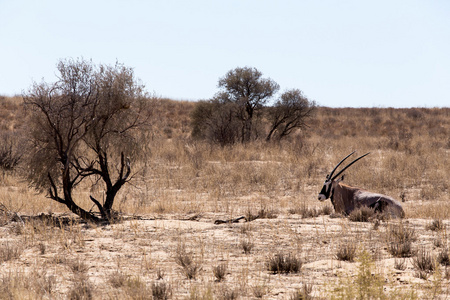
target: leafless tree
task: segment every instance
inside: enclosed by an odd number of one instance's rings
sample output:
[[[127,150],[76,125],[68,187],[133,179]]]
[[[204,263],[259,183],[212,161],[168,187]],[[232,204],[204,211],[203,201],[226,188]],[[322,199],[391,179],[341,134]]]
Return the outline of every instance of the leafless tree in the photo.
[[[71,211],[86,220],[110,222],[113,216],[112,207],[117,193],[131,178],[131,162],[139,156],[139,144],[136,138],[136,132],[145,128],[150,112],[143,85],[135,78],[133,70],[118,63],[114,66],[96,65],[90,61],[69,59],[60,61],[57,66],[59,74],[58,79],[55,83],[34,83],[27,93],[23,95],[25,104],[31,114],[30,129],[30,141],[31,149],[28,163],[27,178],[34,187],[48,192],[48,197],[67,206]],[[105,194],[103,204],[91,194],[90,199],[98,209],[100,215],[79,206],[73,196],[74,189],[87,178],[93,178],[92,182],[103,183]]]

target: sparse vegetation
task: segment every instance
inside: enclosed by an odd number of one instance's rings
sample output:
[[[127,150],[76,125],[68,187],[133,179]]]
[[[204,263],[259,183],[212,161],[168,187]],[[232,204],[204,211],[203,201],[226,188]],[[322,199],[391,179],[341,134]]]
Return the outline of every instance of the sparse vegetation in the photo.
[[[412,256],[413,252],[412,244],[416,239],[415,230],[406,226],[402,223],[398,224],[391,224],[388,228],[387,233],[388,249],[389,253],[395,257],[408,257]]]
[[[313,285],[304,283],[301,289],[296,290],[290,298],[292,300],[309,300],[313,299],[312,295],[311,295],[313,287]]]
[[[353,262],[355,257],[356,257],[356,252],[357,248],[356,245],[356,241],[347,241],[345,242],[340,244],[338,249],[336,253],[336,257],[338,260],[345,261]]]
[[[418,277],[422,279],[428,279],[429,274],[433,273],[436,267],[435,263],[437,259],[433,258],[433,257],[431,253],[424,248],[421,248],[417,253],[415,257],[413,257],[412,262],[412,263],[415,268],[417,273],[417,277]]]
[[[450,140],[449,109],[331,108],[317,107],[313,118],[308,121],[309,127],[295,132],[275,143],[266,143],[264,131],[270,127],[259,128],[259,139],[224,147],[191,138],[190,115],[197,103],[159,99],[152,102],[152,131],[140,132],[149,143],[141,144],[143,157],[132,164],[133,185],[124,185],[116,197],[114,208],[121,217],[118,223],[103,225],[83,222],[66,207],[30,190],[22,179],[28,148],[12,171],[0,167],[0,244],[3,248],[19,246],[20,255],[1,262],[0,275],[0,293],[11,299],[65,299],[82,295],[96,299],[144,299],[167,296],[176,299],[261,298],[302,298],[303,282],[314,283],[310,296],[319,299],[371,298],[376,299],[400,299],[445,298],[449,275],[446,227],[450,210],[448,175]],[[360,165],[355,165],[347,175],[347,182],[352,185],[389,195],[401,200],[406,213],[406,219],[374,219],[375,224],[352,222],[346,217],[334,218],[327,215],[333,211],[329,201],[321,203],[316,200],[329,161],[336,161],[353,149],[373,153]],[[14,140],[22,135],[20,125],[25,120],[21,97],[4,103],[0,102],[0,135],[15,129],[9,136]],[[92,207],[91,194],[100,202],[104,201],[102,182],[88,180],[81,183],[73,192],[74,199],[89,212]],[[297,258],[302,258],[301,272],[273,273],[267,266],[272,253],[295,253]],[[189,245],[184,250],[197,266],[195,279],[188,279],[183,267],[176,263],[176,249],[181,244]],[[428,252],[436,266],[433,272],[423,271],[421,275],[412,263],[423,246]],[[337,261],[336,252],[346,241],[355,241],[357,248],[354,264]],[[370,274],[360,270],[361,249],[369,249]],[[212,269],[225,261],[227,266],[226,278],[218,283]],[[228,220],[251,215],[247,222],[213,225],[215,219]],[[240,241],[251,241],[251,251],[246,253]],[[438,219],[445,226],[430,226]],[[413,276],[420,276],[429,280],[419,280]],[[329,213],[320,212],[327,207]]]
[[[175,260],[176,262],[182,269],[183,274],[189,279],[195,279],[201,269],[201,264],[196,261],[195,261],[193,253],[186,250],[185,245],[179,245],[179,246],[176,253]]]
[[[215,277],[217,282],[220,282],[224,280],[227,272],[227,265],[225,264],[220,264],[218,265],[213,267],[213,273]]]
[[[349,220],[353,221],[354,222],[368,222],[374,217],[376,213],[375,213],[374,209],[370,208],[371,207],[362,206],[352,211],[349,215]]]
[[[294,255],[289,254],[278,253],[269,258],[268,264],[267,262],[269,272],[275,273],[282,273],[286,274],[291,273],[299,273],[302,266],[302,261]]]
[[[246,67],[238,68],[229,71],[224,77],[219,79],[218,86],[221,90],[211,100],[199,102],[195,107],[191,116],[192,132],[194,137],[207,140],[222,146],[233,144],[237,142],[245,143],[259,139],[264,135],[266,142],[276,138],[278,141],[290,135],[294,130],[305,128],[316,107],[315,102],[307,99],[299,89],[288,90],[282,94],[273,106],[266,106],[267,102],[274,96],[279,89],[279,85],[270,78],[263,78],[261,72],[255,68]]]
[[[172,287],[168,284],[164,282],[153,282],[151,286],[152,296],[154,300],[166,300],[171,298],[172,294]]]
[[[432,221],[431,224],[428,225],[427,228],[432,231],[440,231],[445,229],[445,226],[442,220],[438,219],[436,219]]]

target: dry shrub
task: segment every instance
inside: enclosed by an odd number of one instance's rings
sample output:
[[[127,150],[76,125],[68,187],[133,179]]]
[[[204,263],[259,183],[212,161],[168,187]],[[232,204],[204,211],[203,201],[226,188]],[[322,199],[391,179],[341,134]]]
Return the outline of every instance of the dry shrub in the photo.
[[[311,294],[312,293],[313,285],[311,284],[307,284],[303,283],[302,286],[302,288],[297,290],[291,295],[290,300],[312,300],[313,298]]]
[[[84,261],[79,258],[72,260],[65,261],[67,265],[73,273],[75,273],[86,274],[88,271],[90,267]]]
[[[84,281],[76,281],[69,291],[67,297],[68,299],[73,300],[88,300],[93,299],[93,293],[94,291],[92,286],[90,282],[86,280],[82,280]]]
[[[446,228],[442,220],[438,219],[436,219],[432,221],[432,223],[427,226],[427,229],[433,231],[441,231]]]
[[[200,263],[194,260],[194,256],[193,253],[187,251],[184,245],[182,245],[178,247],[175,257],[175,261],[178,265],[182,267],[182,271],[187,278],[190,279],[195,279],[200,271],[201,267]]]
[[[16,243],[13,243],[7,242],[5,243],[0,245],[0,263],[16,259],[20,257],[23,252],[23,246]]]
[[[431,253],[424,248],[421,248],[417,253],[415,257],[413,257],[412,262],[413,265],[416,269],[416,276],[422,279],[427,279],[429,274],[433,273],[436,267],[435,264],[435,259],[431,254]]]
[[[151,299],[158,300],[166,300],[171,298],[172,294],[172,287],[168,284],[164,282],[153,282],[151,286],[152,297],[154,297]]]
[[[407,265],[406,260],[405,258],[399,259],[395,258],[394,265],[394,267],[396,270],[400,270],[404,271],[406,269]]]
[[[322,208],[318,208],[314,207],[311,208],[304,203],[303,202],[300,206],[293,208],[289,209],[288,212],[292,214],[300,214],[303,219],[306,218],[313,218],[317,217],[321,215],[329,215],[333,212],[333,208],[329,205],[323,206]]]
[[[287,254],[287,255],[281,253],[277,253],[271,257],[270,258],[267,264],[268,268],[268,270],[275,274],[280,273],[288,274],[289,273],[299,273],[302,266],[302,262],[301,259],[300,259],[295,256],[291,254]]]
[[[238,299],[239,295],[239,292],[237,288],[230,288],[226,286],[222,286],[219,290],[217,295],[216,293],[216,298],[220,300],[233,300]]]
[[[251,239],[244,239],[246,240],[241,240],[240,245],[245,254],[250,254],[254,246],[254,244],[249,240]]]
[[[450,266],[450,258],[448,249],[445,248],[440,251],[437,257],[437,262],[444,266]]]
[[[410,257],[413,253],[412,242],[416,240],[416,235],[414,229],[406,227],[402,222],[398,224],[391,224],[387,230],[387,234],[388,252],[395,257]]]
[[[217,282],[224,280],[227,273],[227,265],[225,264],[220,264],[216,266],[214,266],[212,270]]]
[[[363,206],[360,207],[355,209],[349,214],[349,220],[355,222],[368,222],[376,215],[375,210],[369,207]]]
[[[356,251],[357,249],[355,241],[347,241],[349,242],[341,243],[339,246],[338,250],[336,254],[336,257],[338,260],[345,261],[353,262],[355,257],[356,257]]]
[[[124,274],[121,272],[117,270],[116,270],[108,276],[108,281],[111,286],[115,288],[119,288],[125,286],[126,284],[127,279],[128,281],[129,276]]]
[[[256,286],[252,286],[252,291],[254,296],[259,299],[262,298],[268,293],[269,289],[266,285],[254,285]]]

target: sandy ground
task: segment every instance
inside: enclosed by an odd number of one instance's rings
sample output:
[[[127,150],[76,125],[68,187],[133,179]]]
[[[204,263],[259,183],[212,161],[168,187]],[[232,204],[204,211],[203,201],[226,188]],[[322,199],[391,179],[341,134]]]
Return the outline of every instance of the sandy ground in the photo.
[[[348,244],[356,245],[358,254],[366,250],[374,260],[375,266],[371,272],[382,277],[386,294],[416,290],[419,299],[432,297],[432,289],[440,279],[438,292],[441,298],[447,298],[449,281],[431,274],[426,280],[418,278],[411,258],[405,258],[406,270],[398,270],[394,267],[396,259],[387,251],[387,227],[400,222],[396,220],[382,222],[377,226],[370,222],[351,222],[345,218],[332,218],[326,215],[313,218],[303,218],[295,214],[280,214],[270,219],[257,219],[251,222],[214,225],[214,219],[226,219],[230,216],[205,213],[201,215],[184,215],[164,214],[123,221],[122,223],[105,226],[97,226],[86,224],[76,224],[60,227],[46,226],[34,221],[32,226],[13,221],[0,228],[0,244],[20,245],[24,250],[19,257],[1,263],[1,272],[4,277],[7,272],[27,276],[45,268],[45,276],[55,275],[56,281],[52,290],[52,297],[64,298],[78,276],[72,262],[83,262],[85,279],[91,283],[94,299],[115,299],[124,296],[123,287],[112,285],[114,274],[137,279],[148,287],[163,282],[170,286],[173,299],[182,299],[197,294],[206,298],[209,292],[217,299],[233,290],[240,299],[252,299],[261,296],[265,299],[287,299],[305,284],[313,286],[311,295],[327,300],[335,289],[344,284],[355,284],[359,263],[357,257],[354,262],[341,261],[336,258],[337,250]],[[425,246],[435,257],[447,242],[446,229],[438,232],[427,229],[431,220],[408,219],[402,221],[404,226],[414,229],[417,239],[413,244],[414,250]],[[275,274],[268,271],[267,265],[270,258],[277,253],[299,257],[303,263],[299,273]],[[183,247],[201,268],[194,279],[187,279],[181,266],[176,263],[176,256]],[[225,279],[218,283],[213,273],[213,268],[224,263],[227,267]],[[244,253],[243,243],[252,244],[250,253]],[[443,277],[445,268],[440,268]],[[437,240],[443,241],[440,246]]]

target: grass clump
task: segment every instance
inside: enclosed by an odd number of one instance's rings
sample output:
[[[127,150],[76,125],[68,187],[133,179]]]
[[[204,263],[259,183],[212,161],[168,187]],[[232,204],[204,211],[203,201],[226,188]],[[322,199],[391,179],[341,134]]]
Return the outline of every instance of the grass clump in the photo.
[[[433,231],[441,231],[445,229],[445,226],[442,220],[440,219],[436,219],[432,221],[432,223],[427,226],[427,229]]]
[[[289,209],[288,212],[291,214],[297,214],[301,215],[302,219],[309,218],[313,218],[317,217],[321,215],[329,215],[333,212],[333,208],[329,205],[327,205],[321,208],[311,207],[313,208],[309,207],[304,203],[299,206],[294,208]]]
[[[197,262],[194,259],[194,257],[192,253],[187,251],[184,245],[182,245],[178,247],[177,252],[175,258],[175,260],[178,265],[182,267],[182,271],[187,278],[190,279],[195,279],[200,271],[201,269],[201,265]]]
[[[302,263],[301,259],[300,259],[295,256],[291,254],[287,254],[287,255],[280,253],[276,254],[270,258],[267,264],[268,268],[268,270],[274,274],[282,273],[286,274],[291,273],[298,273],[302,267]]]
[[[225,264],[220,264],[214,267],[213,268],[213,273],[215,277],[217,282],[223,281],[224,280],[227,273],[227,265]]]
[[[399,259],[396,258],[394,263],[394,267],[396,270],[400,270],[402,271],[406,270],[407,265],[406,260],[405,258]]]
[[[331,292],[328,299],[389,299],[388,295],[385,294],[384,289],[384,280],[382,276],[376,272],[375,263],[371,255],[365,250],[358,255],[357,260],[359,263],[356,279],[351,277],[344,278],[340,278],[338,283]]]
[[[442,249],[439,253],[437,257],[437,262],[444,266],[450,266],[450,258],[448,249]]]
[[[290,300],[309,300],[313,299],[313,298],[311,294],[312,293],[313,285],[311,284],[305,284],[305,282],[302,286],[302,288],[297,290],[291,295]]]
[[[4,244],[0,245],[0,263],[8,261],[19,258],[23,252],[23,248],[16,243],[11,243],[7,242]]]
[[[93,288],[89,281],[85,280],[87,281],[76,281],[72,287],[69,291],[67,297],[71,300],[88,300],[93,299]]]
[[[353,262],[356,255],[356,246],[354,242],[354,241],[350,242],[343,243],[340,245],[336,254],[336,258],[341,261],[346,261]]]
[[[254,246],[254,245],[251,241],[247,239],[248,240],[241,240],[240,245],[245,254],[250,254]]]
[[[376,214],[374,209],[364,206],[362,206],[352,211],[349,215],[349,220],[355,222],[368,222],[373,219]]]
[[[389,226],[387,232],[388,252],[395,257],[411,257],[413,253],[412,242],[416,240],[416,237],[414,229],[405,226],[401,222],[400,224],[394,225]]]
[[[433,273],[436,267],[435,262],[435,260],[429,251],[428,252],[425,248],[421,248],[417,253],[415,257],[412,259],[412,263],[416,270],[416,276],[422,279],[427,279],[429,275]]]
[[[172,287],[168,284],[164,282],[153,282],[151,286],[152,297],[154,297],[151,299],[158,300],[166,300],[171,298],[172,294]]]

